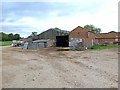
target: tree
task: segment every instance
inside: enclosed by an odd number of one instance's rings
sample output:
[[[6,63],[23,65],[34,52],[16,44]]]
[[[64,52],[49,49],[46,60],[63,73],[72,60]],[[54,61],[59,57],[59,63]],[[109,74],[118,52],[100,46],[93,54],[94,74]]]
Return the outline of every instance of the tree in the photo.
[[[93,25],[85,25],[84,28],[95,33],[100,33],[101,31],[101,29],[96,27]]]
[[[9,41],[9,39],[8,35],[2,32],[0,34],[0,41]]]
[[[20,39],[20,35],[19,34],[15,34],[13,37],[13,40],[19,40]]]
[[[0,32],[0,41],[2,41],[2,32]]]
[[[37,32],[31,32],[33,33],[29,36],[28,37],[29,39],[30,37],[33,41],[38,39]]]
[[[12,33],[8,34],[8,36],[10,41],[13,40],[13,35],[14,37],[13,33]]]
[[[8,34],[1,32],[0,33],[0,41],[6,41],[19,40],[21,38],[19,34],[15,34],[15,35],[12,33]]]
[[[33,33],[29,36],[36,36],[37,34],[37,32],[31,32]]]

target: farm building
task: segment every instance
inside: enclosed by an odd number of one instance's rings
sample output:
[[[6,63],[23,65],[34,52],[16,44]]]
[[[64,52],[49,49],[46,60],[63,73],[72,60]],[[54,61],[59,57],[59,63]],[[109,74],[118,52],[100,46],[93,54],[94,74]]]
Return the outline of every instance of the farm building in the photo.
[[[69,39],[69,43],[70,41],[69,45],[70,47],[75,48],[87,48],[93,46],[93,45],[98,43],[99,42],[95,39],[96,37],[95,33],[92,32],[87,30],[86,29],[79,26],[77,27],[70,32]]]
[[[69,47],[74,49],[74,48],[78,49],[77,48],[85,49],[97,44],[102,44],[107,42],[108,43],[114,43],[119,42],[119,40],[118,36],[120,36],[120,31],[119,33],[117,32],[112,31],[108,33],[103,33],[97,34],[82,27],[79,26],[77,27],[70,32],[68,31],[62,30],[58,28],[52,28],[45,31],[33,37],[26,38],[24,41],[27,42],[24,47],[25,48],[42,48],[54,46],[59,47]]]
[[[99,44],[110,43],[112,44],[113,43],[119,42],[120,37],[118,36],[120,36],[120,32],[110,31],[112,32],[104,33],[96,34],[97,37],[95,38],[98,40]]]
[[[23,49],[34,49],[45,48],[49,47],[50,42],[48,41],[50,40],[34,40],[36,41],[28,42],[24,43]]]
[[[57,45],[57,46],[65,46],[65,43],[66,43],[67,46],[67,42],[64,43],[64,45],[63,45],[63,43],[60,42],[60,38],[63,40],[63,37],[65,39],[64,36],[68,36],[69,35],[69,31],[62,30],[58,28],[52,28],[47,30],[47,31],[45,31],[38,35],[37,35],[38,39],[42,40],[41,39],[48,40],[49,38],[50,42],[51,42],[51,46],[56,46]],[[58,41],[58,36],[60,36]],[[69,43],[68,46],[69,46]],[[61,43],[61,44],[60,43]],[[58,44],[59,44],[59,45]]]
[[[32,43],[32,47],[34,42],[35,44],[34,39],[35,41],[38,40],[40,41],[41,40],[48,40],[48,47],[52,46],[56,46],[56,36],[65,36],[69,35],[69,31],[62,30],[58,28],[53,28],[49,29],[37,35],[30,37],[24,39],[24,42],[31,43]],[[40,42],[38,42],[38,43],[39,43]],[[28,45],[27,44],[27,46],[28,46]],[[31,47],[30,46],[30,48],[31,48]]]
[[[47,39],[56,40],[56,36],[62,36],[69,35],[69,31],[62,30],[58,28],[50,28],[52,29],[48,29],[48,30],[43,32],[38,35],[38,39]]]
[[[24,39],[24,41],[29,42],[36,40],[41,40],[42,39],[47,40],[48,39],[52,40],[56,40],[56,36],[60,36],[69,35],[69,31],[58,29],[60,28],[51,28],[37,35],[29,37]]]

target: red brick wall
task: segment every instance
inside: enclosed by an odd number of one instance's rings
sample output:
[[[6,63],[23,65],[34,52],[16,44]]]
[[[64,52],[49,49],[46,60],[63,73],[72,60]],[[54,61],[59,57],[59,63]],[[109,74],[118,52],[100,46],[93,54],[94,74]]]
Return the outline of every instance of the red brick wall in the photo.
[[[98,39],[98,40],[100,43],[109,42],[115,42],[115,39]]]
[[[118,37],[119,39],[119,31],[118,33],[112,32],[108,32],[110,33],[101,33],[101,38],[99,37],[97,37],[98,42],[100,43],[111,42],[115,42],[119,40]]]
[[[89,47],[92,46],[92,41],[93,39],[93,44],[97,43],[97,40],[95,38],[95,34],[91,32],[88,32],[86,29],[82,28],[78,28],[74,29],[74,30],[70,32],[69,38],[81,38],[82,40],[82,45],[85,46]]]
[[[70,32],[70,38],[86,38],[87,36],[88,35],[86,30],[82,28],[78,28]]]

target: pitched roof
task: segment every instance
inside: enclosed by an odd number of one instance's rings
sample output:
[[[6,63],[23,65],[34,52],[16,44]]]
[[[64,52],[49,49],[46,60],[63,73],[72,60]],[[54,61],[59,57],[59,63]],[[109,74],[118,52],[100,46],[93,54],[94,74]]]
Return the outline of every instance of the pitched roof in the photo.
[[[78,26],[71,31],[71,32],[79,28],[82,29],[87,30],[85,31],[90,32],[96,34],[92,31],[89,31],[89,30],[80,26]]]
[[[56,31],[69,34],[70,31],[64,30],[62,30],[58,28],[51,28],[47,30],[42,32],[39,34],[38,35],[38,36],[49,31],[53,31],[58,32]]]
[[[113,38],[118,38],[118,35],[120,32],[111,32],[107,33],[104,33],[96,34],[96,38],[101,38],[105,39],[106,37],[106,39]]]
[[[44,42],[48,42],[48,40],[34,40],[36,41],[31,41],[35,43]]]

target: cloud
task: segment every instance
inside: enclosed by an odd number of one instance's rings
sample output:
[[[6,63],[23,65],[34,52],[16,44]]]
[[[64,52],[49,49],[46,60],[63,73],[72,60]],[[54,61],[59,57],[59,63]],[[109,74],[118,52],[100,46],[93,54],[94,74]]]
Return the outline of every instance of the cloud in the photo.
[[[57,27],[62,29],[71,31],[73,29],[78,26],[83,26],[87,24],[92,24],[96,26],[101,28],[103,32],[107,32],[113,30],[117,31],[118,27],[118,22],[117,24],[118,16],[117,18],[118,12],[118,8],[117,6],[118,2],[113,0],[81,0],[74,2],[71,0],[68,3],[67,0],[62,1],[64,2],[49,2],[45,1],[37,2],[6,2],[2,3],[2,14],[3,18],[1,20],[0,18],[0,22],[2,26],[0,26],[1,31],[17,33],[18,32],[23,36],[27,36],[31,34],[31,32],[36,31],[39,33],[46,30],[50,28]]]

